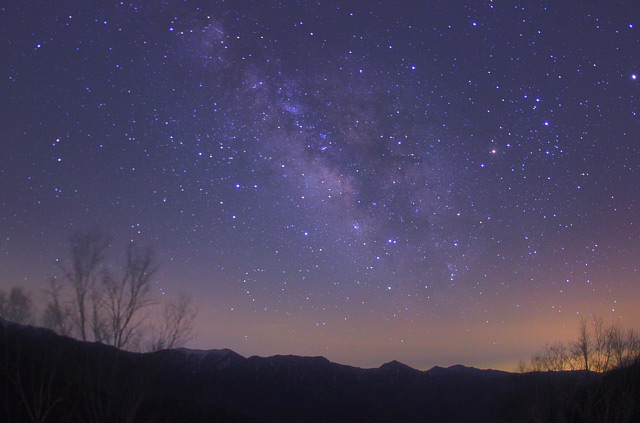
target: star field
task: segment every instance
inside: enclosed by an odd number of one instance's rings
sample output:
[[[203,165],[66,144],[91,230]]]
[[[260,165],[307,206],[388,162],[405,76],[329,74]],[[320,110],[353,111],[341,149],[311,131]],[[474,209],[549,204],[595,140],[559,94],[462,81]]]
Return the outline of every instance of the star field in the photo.
[[[602,6],[578,3],[474,1],[465,6],[435,1],[417,5],[382,2],[243,2],[170,0],[162,2],[26,2],[0,8],[0,122],[0,287],[20,284],[37,294],[64,253],[66,238],[75,230],[98,226],[122,244],[130,240],[154,246],[160,266],[156,295],[185,291],[193,295],[200,310],[193,347],[233,349],[244,355],[294,354],[323,355],[336,362],[373,367],[393,358],[419,368],[458,363],[507,368],[548,342],[573,337],[580,316],[595,313],[629,328],[638,326],[640,234],[640,80],[640,4],[628,0]]]

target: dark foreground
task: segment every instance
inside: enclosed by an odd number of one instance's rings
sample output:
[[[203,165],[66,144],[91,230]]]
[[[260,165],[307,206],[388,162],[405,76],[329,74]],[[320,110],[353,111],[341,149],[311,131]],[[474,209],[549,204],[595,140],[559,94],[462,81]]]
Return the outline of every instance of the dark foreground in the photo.
[[[245,358],[229,350],[195,351],[179,349],[146,354],[129,353],[97,343],[85,343],[59,336],[48,330],[0,321],[0,420],[8,422],[287,422],[581,422],[640,422],[640,363],[601,375],[582,372],[557,372],[518,374],[457,366],[419,371],[394,361],[375,369],[362,369],[333,363],[321,357],[278,356]]]

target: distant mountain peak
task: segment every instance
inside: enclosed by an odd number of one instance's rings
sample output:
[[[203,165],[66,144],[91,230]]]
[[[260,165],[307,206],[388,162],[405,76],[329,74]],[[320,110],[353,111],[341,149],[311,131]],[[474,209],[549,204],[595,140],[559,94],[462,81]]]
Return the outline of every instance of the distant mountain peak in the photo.
[[[207,357],[225,358],[226,357],[241,358],[245,358],[244,357],[230,349],[226,348],[220,349],[211,349],[207,350],[197,349],[193,349],[181,347],[175,350],[179,352],[188,356],[191,356],[203,359]]]
[[[246,360],[243,356],[227,348],[221,349],[213,349],[207,350],[183,348],[178,348],[171,350],[165,350],[161,353],[167,354],[179,362],[189,367],[191,372],[200,372],[209,369],[222,370]]]
[[[446,369],[451,370],[460,371],[477,370],[477,369],[459,364],[454,365],[450,366]]]
[[[385,363],[379,367],[380,370],[385,371],[389,371],[397,373],[402,372],[419,372],[419,371],[407,365],[396,360],[392,360],[392,361]]]

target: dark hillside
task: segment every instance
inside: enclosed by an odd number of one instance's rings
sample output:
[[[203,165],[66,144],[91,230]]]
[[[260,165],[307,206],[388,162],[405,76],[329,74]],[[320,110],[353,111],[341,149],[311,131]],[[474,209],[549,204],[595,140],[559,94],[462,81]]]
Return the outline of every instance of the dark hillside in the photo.
[[[47,421],[56,422],[178,422],[422,422],[595,421],[586,418],[591,415],[603,417],[599,421],[624,422],[638,421],[638,365],[602,375],[572,372],[515,374],[457,366],[420,371],[394,361],[375,369],[364,369],[333,363],[322,357],[277,356],[245,358],[229,350],[202,351],[182,349],[146,354],[130,353],[100,344],[79,342],[44,329],[3,322],[0,326],[0,409],[7,422]]]

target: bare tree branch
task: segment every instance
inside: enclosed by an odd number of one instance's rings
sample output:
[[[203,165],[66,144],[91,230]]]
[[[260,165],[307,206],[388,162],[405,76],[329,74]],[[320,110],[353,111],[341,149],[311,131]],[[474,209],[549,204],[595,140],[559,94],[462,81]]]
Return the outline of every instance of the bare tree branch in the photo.
[[[21,324],[30,324],[33,320],[33,314],[32,300],[30,295],[26,293],[22,287],[12,287],[8,294],[4,292],[0,291],[0,317]]]
[[[167,349],[176,348],[183,345],[192,338],[193,322],[197,314],[197,310],[192,304],[193,298],[183,293],[179,298],[177,302],[166,302],[163,307],[163,312],[159,326],[152,329],[152,338],[148,346],[148,351],[157,351],[163,349]]]
[[[72,314],[72,310],[70,306],[63,303],[61,296],[62,294],[62,286],[55,277],[49,278],[49,289],[45,290],[46,295],[49,297],[49,301],[46,303],[42,319],[43,326],[51,329],[64,336],[69,336],[72,331],[72,323],[71,318]]]
[[[180,346],[190,340],[196,311],[189,296],[182,296],[177,302],[169,302],[164,305],[158,322],[153,328],[150,336],[143,330],[149,319],[153,305],[152,292],[153,278],[157,270],[152,249],[139,250],[133,242],[127,246],[124,261],[118,271],[113,269],[105,259],[109,244],[106,237],[97,232],[79,232],[70,237],[70,257],[68,265],[60,264],[65,276],[59,281],[54,278],[50,280],[50,286],[47,292],[49,299],[43,318],[45,324],[62,334],[75,336],[84,341],[97,341],[112,345],[119,349],[139,349],[142,344],[153,350]],[[61,281],[69,286],[69,301],[63,301]]]
[[[100,272],[100,267],[106,256],[106,251],[109,245],[108,239],[98,231],[91,232],[77,232],[69,238],[70,245],[69,250],[71,262],[70,267],[60,264],[65,277],[72,287],[73,293],[72,305],[73,309],[72,319],[79,333],[80,339],[84,341],[89,340],[87,331],[91,314],[89,309],[91,291]]]
[[[153,252],[149,249],[141,253],[134,244],[130,244],[126,251],[126,259],[121,277],[117,279],[107,274],[103,280],[105,292],[103,303],[107,318],[110,343],[118,348],[127,348],[139,334],[140,325],[145,318],[140,316],[140,310],[152,304],[151,295],[151,279],[156,271],[153,261]]]
[[[636,332],[631,330],[626,333],[617,325],[607,326],[601,317],[595,316],[590,322],[584,318],[580,319],[578,338],[567,346],[562,342],[546,345],[543,351],[533,355],[528,364],[522,363],[518,365],[518,371],[543,371],[582,370],[597,372],[604,372],[631,364],[640,357],[640,338]]]
[[[586,318],[581,318],[580,323],[578,340],[571,344],[571,350],[575,360],[581,367],[577,367],[588,371],[591,370],[591,362],[592,360],[591,355],[593,350],[592,346],[591,335],[588,329]]]

